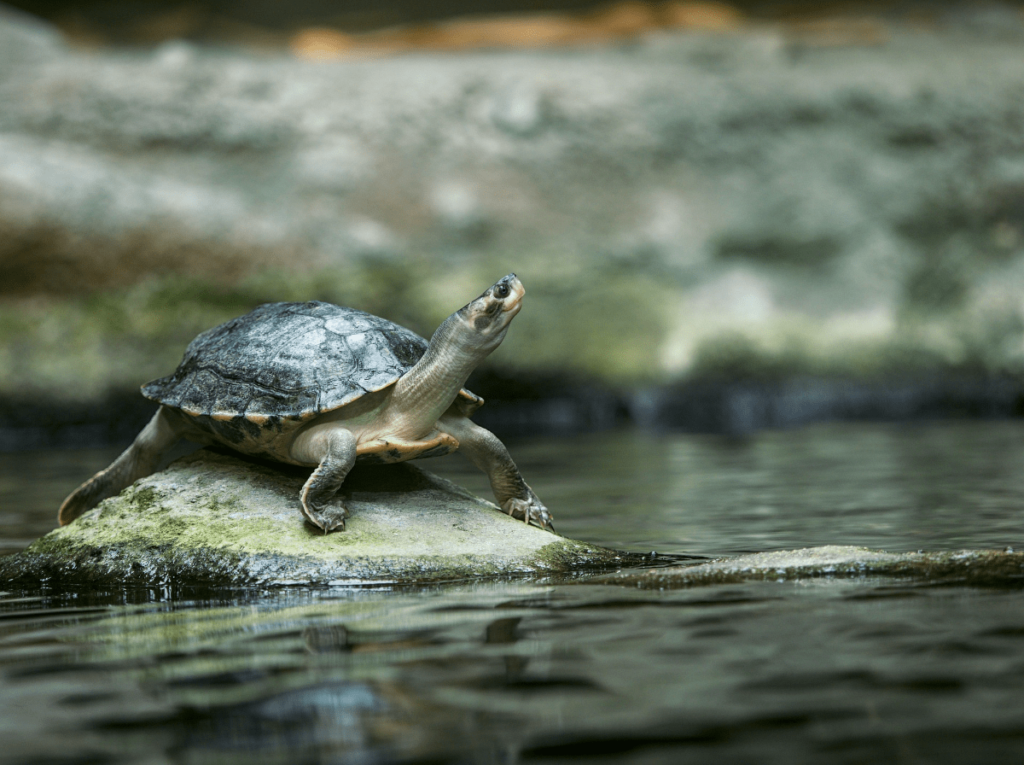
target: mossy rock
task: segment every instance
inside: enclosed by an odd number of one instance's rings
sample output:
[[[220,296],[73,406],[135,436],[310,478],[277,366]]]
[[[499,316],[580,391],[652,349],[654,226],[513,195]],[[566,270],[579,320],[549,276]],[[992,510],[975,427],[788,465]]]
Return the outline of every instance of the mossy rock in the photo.
[[[313,585],[440,581],[495,576],[560,573],[624,565],[632,556],[567,539],[512,519],[495,506],[448,481],[409,464],[356,467],[342,489],[350,514],[345,531],[325,534],[304,521],[299,509],[299,491],[309,472],[283,466],[259,464],[205,449],[174,462],[168,469],[141,480],[72,523],[37,540],[22,553],[0,559],[0,581],[70,585]]]
[[[824,546],[795,550],[750,554],[683,567],[671,567],[638,571],[624,571],[588,580],[593,583],[616,584],[645,589],[675,589],[718,584],[733,584],[754,581],[796,581],[810,579],[843,579],[888,578],[919,581],[929,584],[961,585],[987,587],[1024,587],[1024,553],[1007,550],[968,550],[949,552],[892,553],[849,546]]]

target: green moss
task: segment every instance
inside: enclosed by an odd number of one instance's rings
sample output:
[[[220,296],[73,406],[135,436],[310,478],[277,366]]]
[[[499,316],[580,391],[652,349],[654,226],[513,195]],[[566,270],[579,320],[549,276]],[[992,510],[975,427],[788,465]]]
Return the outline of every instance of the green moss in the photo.
[[[136,510],[143,513],[160,510],[160,496],[154,488],[147,486],[141,486],[133,490],[131,494],[131,504],[134,505]]]
[[[75,549],[76,545],[65,536],[60,533],[60,528],[36,540],[27,548],[26,552],[30,554],[36,554],[51,555],[55,557],[67,558]]]
[[[578,572],[588,570],[606,570],[610,567],[622,567],[642,565],[650,561],[645,555],[611,550],[577,541],[564,539],[541,548],[533,562],[537,569],[556,572]]]

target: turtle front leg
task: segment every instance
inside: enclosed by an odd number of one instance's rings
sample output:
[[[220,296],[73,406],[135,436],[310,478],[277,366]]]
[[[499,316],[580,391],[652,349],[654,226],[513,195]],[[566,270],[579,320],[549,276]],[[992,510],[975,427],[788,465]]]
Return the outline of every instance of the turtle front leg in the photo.
[[[488,475],[492,490],[502,511],[519,520],[554,531],[552,516],[523,478],[503,443],[491,432],[478,426],[463,415],[449,412],[440,420],[441,427],[459,441],[459,450],[465,454],[475,466]]]
[[[303,444],[306,460],[311,461],[319,458],[319,464],[304,485],[300,494],[302,512],[310,522],[327,533],[335,529],[344,530],[347,509],[335,495],[355,463],[356,457],[356,438],[349,430],[336,426],[319,431]]]

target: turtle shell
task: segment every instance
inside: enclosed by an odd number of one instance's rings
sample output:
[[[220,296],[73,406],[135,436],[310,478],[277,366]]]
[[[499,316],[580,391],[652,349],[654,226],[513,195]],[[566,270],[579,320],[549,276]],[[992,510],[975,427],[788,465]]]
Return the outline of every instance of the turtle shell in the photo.
[[[246,314],[200,334],[189,345],[175,373],[142,386],[143,396],[192,415],[203,415],[221,419],[243,417],[258,422],[263,418],[304,419],[340,408],[369,392],[385,389],[416,364],[429,346],[426,340],[410,330],[366,312],[319,301],[265,304]],[[464,389],[460,393],[466,413],[482,405],[482,399]]]

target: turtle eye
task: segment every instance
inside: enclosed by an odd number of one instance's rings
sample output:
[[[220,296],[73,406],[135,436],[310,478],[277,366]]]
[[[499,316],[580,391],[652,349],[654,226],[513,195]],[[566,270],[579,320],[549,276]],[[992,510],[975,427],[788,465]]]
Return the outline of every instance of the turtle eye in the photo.
[[[505,298],[509,296],[510,292],[510,288],[507,284],[503,283],[495,287],[494,293],[497,297],[501,298]]]

